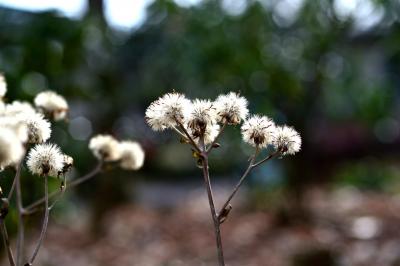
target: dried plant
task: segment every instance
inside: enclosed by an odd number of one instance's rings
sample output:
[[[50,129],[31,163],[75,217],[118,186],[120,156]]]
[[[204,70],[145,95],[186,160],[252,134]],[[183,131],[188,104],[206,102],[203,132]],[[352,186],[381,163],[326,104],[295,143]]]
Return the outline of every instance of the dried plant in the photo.
[[[175,92],[166,94],[150,104],[146,111],[146,121],[153,130],[160,131],[167,129],[173,129],[181,138],[181,143],[191,145],[192,154],[198,166],[202,168],[203,175],[213,222],[217,247],[219,266],[225,265],[223,251],[221,235],[221,225],[227,219],[232,207],[230,203],[249,173],[255,168],[273,158],[294,154],[300,150],[301,144],[301,137],[293,128],[286,126],[276,126],[272,119],[259,115],[249,115],[247,99],[234,92],[218,96],[215,101],[196,99],[192,101],[188,99],[182,94]],[[228,197],[218,212],[216,208],[209,173],[209,154],[221,145],[217,142],[227,125],[238,125],[244,120],[241,130],[243,141],[254,147],[254,152],[249,161],[249,165]],[[267,148],[270,144],[275,149],[267,156],[258,160],[261,150]]]
[[[50,91],[41,92],[34,98],[34,106],[27,102],[14,101],[10,103],[4,102],[4,97],[7,91],[7,85],[3,75],[0,75],[0,171],[9,168],[15,169],[15,176],[11,187],[6,196],[0,188],[1,207],[0,212],[0,229],[7,252],[10,266],[33,265],[45,236],[51,210],[67,189],[66,174],[73,166],[73,158],[63,153],[57,145],[52,143],[47,143],[51,135],[51,120],[61,121],[66,119],[68,115],[68,103],[62,96]],[[131,141],[124,141],[120,142],[108,135],[97,135],[90,140],[89,148],[98,160],[98,165],[88,174],[73,180],[68,184],[68,188],[74,187],[86,181],[105,169],[111,169],[105,165],[118,166],[127,170],[137,170],[142,167],[144,160],[144,151],[138,143]],[[25,159],[30,173],[39,177],[43,180],[45,196],[26,206],[22,202],[22,191],[29,193],[29,188],[21,188],[21,170]],[[25,258],[24,242],[25,237],[24,218],[42,209],[44,213],[40,236],[30,256]],[[18,230],[15,256],[11,246],[5,222],[14,197],[18,216]],[[48,186],[48,177],[56,177],[60,182],[60,189],[50,193]]]

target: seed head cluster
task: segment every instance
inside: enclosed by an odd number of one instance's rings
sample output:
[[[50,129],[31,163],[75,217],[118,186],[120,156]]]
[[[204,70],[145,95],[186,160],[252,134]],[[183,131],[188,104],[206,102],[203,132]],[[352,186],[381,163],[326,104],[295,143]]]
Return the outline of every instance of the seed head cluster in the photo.
[[[182,94],[174,92],[165,95],[150,104],[146,111],[146,121],[153,130],[157,131],[161,131],[168,128],[172,128],[178,131],[180,135],[199,143],[201,142],[206,145],[213,143],[222,129],[222,125],[238,125],[243,121],[241,130],[243,141],[257,148],[265,148],[271,145],[282,155],[289,155],[294,154],[300,150],[301,146],[301,140],[300,136],[293,128],[286,126],[276,126],[273,120],[266,116],[260,115],[249,115],[248,102],[246,98],[234,92],[218,96],[215,101],[199,99],[190,101]]]
[[[120,142],[111,135],[96,135],[90,140],[89,144],[89,148],[97,159],[104,162],[114,162],[118,164],[122,169],[131,170],[137,170],[141,168],[144,164],[145,154],[142,148],[139,143],[131,141],[122,141]]]
[[[28,153],[27,165],[32,174],[58,176],[62,171],[64,163],[61,159],[65,156],[56,145],[44,143],[51,137],[51,125],[50,121],[46,119],[42,113],[42,107],[36,104],[36,108],[28,102],[22,102],[17,100],[10,102],[5,102],[5,95],[7,91],[7,85],[4,76],[0,74],[0,170],[8,167],[14,167],[22,161],[30,145],[34,145]],[[38,98],[43,98],[41,93],[35,98],[35,104]],[[53,92],[46,92],[46,94],[57,95]],[[66,100],[62,106],[67,106]],[[38,102],[44,102],[43,100]]]

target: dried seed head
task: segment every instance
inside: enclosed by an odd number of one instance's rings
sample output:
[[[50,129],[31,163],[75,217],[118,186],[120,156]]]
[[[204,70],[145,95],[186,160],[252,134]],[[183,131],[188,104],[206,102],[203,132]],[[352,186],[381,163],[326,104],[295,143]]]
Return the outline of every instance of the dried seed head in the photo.
[[[98,135],[90,139],[89,145],[89,149],[91,150],[95,157],[101,160],[108,162],[116,161],[120,159],[119,143],[118,142],[115,138],[110,135]]]
[[[131,141],[124,141],[119,143],[120,155],[121,153],[120,164],[121,168],[128,170],[136,170],[140,169],[143,165],[144,163],[145,155],[144,151],[139,143]]]
[[[254,115],[244,122],[241,129],[242,133],[243,140],[247,143],[253,146],[262,148],[272,143],[273,135],[275,131],[275,125],[273,121],[269,118],[265,116]]]
[[[158,99],[149,105],[146,111],[146,120],[149,125],[153,130],[158,131],[163,130],[167,128],[171,128],[177,125],[177,123],[184,123],[190,115],[191,109],[191,102],[184,95],[179,93],[174,92],[172,93],[168,93]]]
[[[295,131],[292,127],[284,126],[279,126],[278,128],[277,126],[273,139],[273,144],[276,150],[280,151],[282,155],[292,155],[296,153],[301,149],[301,145],[302,141],[300,136],[298,132]]]
[[[45,144],[39,144],[33,147],[30,151],[28,155],[27,165],[32,174],[36,174],[40,176],[50,176],[57,177],[62,170],[64,165],[64,156],[60,149],[57,145],[53,144],[43,143]]]
[[[226,123],[232,125],[236,125],[246,118],[249,112],[247,107],[248,103],[246,99],[238,94],[234,92],[230,92],[229,94],[223,95],[218,96],[214,103],[215,105],[216,111],[218,115],[218,121],[222,123]]]
[[[36,107],[43,113],[48,117],[57,121],[65,119],[67,117],[68,109],[68,104],[64,97],[52,91],[45,91],[40,93],[35,97],[34,102]]]

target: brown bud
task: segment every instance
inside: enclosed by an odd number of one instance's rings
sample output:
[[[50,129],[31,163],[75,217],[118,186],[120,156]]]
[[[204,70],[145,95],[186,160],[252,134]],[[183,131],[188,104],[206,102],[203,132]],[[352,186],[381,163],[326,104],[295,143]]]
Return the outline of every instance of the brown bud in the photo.
[[[214,148],[219,148],[221,145],[218,143],[213,143],[212,146]]]

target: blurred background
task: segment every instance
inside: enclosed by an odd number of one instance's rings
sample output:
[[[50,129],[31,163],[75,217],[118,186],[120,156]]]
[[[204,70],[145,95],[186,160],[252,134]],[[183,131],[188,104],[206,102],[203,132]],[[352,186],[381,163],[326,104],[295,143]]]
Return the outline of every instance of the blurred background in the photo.
[[[63,150],[74,157],[76,164],[70,178],[75,178],[89,171],[97,164],[87,148],[89,138],[96,133],[109,133],[120,139],[138,140],[146,150],[145,167],[138,172],[108,171],[67,194],[53,213],[48,236],[39,257],[39,265],[138,265],[142,266],[175,265],[216,265],[212,223],[200,172],[191,156],[189,147],[181,144],[175,134],[152,132],[143,119],[146,107],[162,94],[174,90],[185,93],[190,98],[213,98],[230,91],[239,92],[249,100],[251,113],[267,114],[277,122],[294,126],[303,137],[303,150],[295,156],[273,160],[254,171],[234,202],[234,209],[222,229],[227,265],[255,266],[312,265],[400,265],[400,2],[396,0],[90,0],[57,1],[0,0],[0,70],[5,74],[9,89],[6,100],[21,99],[31,101],[38,92],[49,89],[66,96],[71,109],[69,122],[55,124],[51,141],[59,143]],[[244,170],[251,151],[241,140],[239,127],[228,129],[221,140],[222,146],[211,156],[211,171],[218,207]],[[40,182],[25,175],[24,182],[29,189],[24,200],[28,202],[42,195]],[[27,220],[33,241],[36,237],[41,214]],[[12,228],[16,214],[12,212],[8,224]],[[9,187],[11,178],[4,178],[2,186]],[[6,265],[4,249],[2,264]]]

